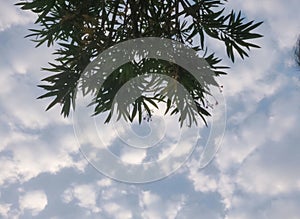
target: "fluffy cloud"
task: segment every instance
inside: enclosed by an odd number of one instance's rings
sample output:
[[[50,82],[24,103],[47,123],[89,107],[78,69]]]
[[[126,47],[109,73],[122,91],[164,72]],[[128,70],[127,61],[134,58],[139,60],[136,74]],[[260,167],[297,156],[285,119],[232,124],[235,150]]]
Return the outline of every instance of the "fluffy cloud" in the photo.
[[[26,27],[15,28],[16,32],[9,29],[4,32],[0,37],[5,42],[2,53],[6,53],[1,60],[1,70],[0,83],[1,87],[0,94],[0,109],[1,113],[0,118],[1,127],[0,161],[1,165],[6,166],[0,173],[0,184],[16,182],[20,181],[25,182],[45,172],[54,174],[67,167],[74,167],[83,170],[86,163],[83,161],[74,161],[73,156],[79,153],[77,143],[72,129],[71,119],[64,119],[59,116],[59,112],[57,108],[48,112],[44,111],[45,107],[49,100],[39,101],[35,98],[41,95],[41,91],[36,86],[41,78],[40,68],[50,60],[50,50],[43,48],[35,50],[27,39],[24,39]]]
[[[246,1],[238,0],[230,2],[230,5],[235,8],[243,8],[248,17],[258,17],[266,22],[266,24],[270,26],[271,30],[270,34],[273,39],[277,41],[280,48],[284,49],[293,47],[297,36],[299,35],[299,28],[300,30],[298,7],[299,9],[299,1],[295,0],[291,0],[287,3],[279,0],[275,1],[269,0],[259,1],[259,8],[256,1]]]
[[[36,17],[33,13],[27,12],[22,11],[15,6],[14,6],[12,1],[9,1],[1,0],[1,5],[0,12],[1,16],[0,25],[0,31],[3,31],[13,25],[23,25],[34,21]]]
[[[299,24],[294,23],[299,19],[299,13],[293,13],[292,25],[284,25],[288,16],[283,19],[283,14],[292,13],[291,7],[299,6],[299,2],[293,1],[289,4],[277,1],[263,1],[263,7],[258,7],[255,1],[248,2],[236,1],[229,4],[236,8],[242,8],[249,15],[260,17],[265,16],[265,27],[261,28],[265,36],[261,41],[262,49],[255,51],[253,56],[245,61],[238,61],[230,71],[231,73],[222,80],[224,87],[224,94],[227,99],[228,119],[227,128],[220,151],[211,165],[219,170],[212,173],[198,170],[196,165],[190,167],[189,179],[193,182],[195,191],[208,192],[214,191],[220,194],[225,208],[229,212],[225,218],[232,219],[265,218],[297,218],[298,212],[294,209],[295,203],[299,203],[299,176],[297,167],[299,167],[298,132],[300,119],[299,114],[300,110],[299,101],[299,79],[293,78],[293,65],[286,64],[292,55],[292,48],[299,30]],[[284,210],[285,206],[291,211]],[[277,198],[281,201],[272,201]],[[288,201],[286,206],[283,200]]]
[[[8,218],[8,212],[9,214],[11,204],[0,204],[0,215],[5,218]]]
[[[73,155],[79,153],[77,144],[72,133],[61,133],[61,135],[57,136],[57,132],[48,130],[48,137],[41,134],[32,134],[16,132],[6,139],[7,145],[0,159],[0,164],[6,167],[0,174],[0,184],[12,182],[19,182],[17,181],[25,182],[35,177],[44,172],[53,173],[53,174],[59,172],[62,168],[73,167],[82,170],[86,164],[82,157],[81,160],[77,161],[73,159]],[[3,156],[6,154],[10,154],[12,156]],[[54,138],[50,138],[52,133]]]
[[[139,204],[142,210],[141,214],[141,218],[147,219],[156,218],[158,219],[163,218],[169,218],[167,219],[177,218],[177,217],[185,202],[185,196],[181,196],[178,201],[178,198],[172,201],[172,196],[167,202],[162,199],[162,197],[150,191],[141,191],[140,195]]]
[[[19,200],[19,204],[21,212],[23,212],[26,210],[30,211],[33,217],[34,216],[38,215],[47,205],[47,201],[48,202],[46,194],[42,191],[37,190],[35,191],[30,191],[21,196]]]
[[[297,143],[290,141],[286,140],[286,141],[277,143],[273,142],[269,142],[270,144],[263,146],[260,150],[249,157],[241,169],[237,179],[238,185],[248,192],[253,193],[263,194],[270,195],[278,195],[292,192],[293,191],[300,191],[300,175],[298,172],[298,168],[300,164],[300,151]]]
[[[62,200],[66,203],[74,203],[78,206],[84,209],[89,218],[92,215],[101,215],[101,218],[127,218],[125,219],[135,218],[133,215],[133,211],[138,211],[138,209],[134,209],[134,205],[132,205],[132,199],[135,193],[129,189],[125,190],[126,186],[118,186],[118,184],[107,179],[102,179],[94,183],[84,184],[77,184],[72,186],[65,190],[62,196]]]
[[[106,203],[108,204],[104,204],[103,208],[107,213],[109,215],[112,217],[118,219],[116,218],[132,219],[132,212],[128,209],[127,209],[120,205],[116,203]]]
[[[205,193],[208,192],[215,192],[218,186],[217,184],[217,180],[205,173],[195,170],[195,168],[191,167],[190,168],[190,173],[188,177],[193,183],[195,191],[200,191]]]
[[[67,203],[71,202],[74,198],[75,199],[78,201],[78,206],[88,209],[95,213],[96,213],[102,210],[98,207],[97,206],[96,201],[97,203],[97,194],[93,185],[77,185],[73,187],[66,190],[65,191],[62,197],[64,202]]]

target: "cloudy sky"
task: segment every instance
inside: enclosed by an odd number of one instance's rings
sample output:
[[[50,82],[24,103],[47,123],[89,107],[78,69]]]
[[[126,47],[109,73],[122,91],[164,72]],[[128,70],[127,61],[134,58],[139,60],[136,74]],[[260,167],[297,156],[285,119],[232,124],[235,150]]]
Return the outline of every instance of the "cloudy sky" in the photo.
[[[80,141],[74,132],[72,117],[66,120],[60,116],[58,108],[44,112],[49,100],[35,100],[43,91],[36,86],[48,74],[39,70],[53,59],[51,49],[43,47],[34,49],[34,44],[23,37],[29,33],[27,29],[33,26],[35,16],[18,10],[10,0],[0,0],[0,168],[0,218],[41,218],[64,219],[69,218],[132,219],[174,219],[194,218],[205,219],[251,219],[255,218],[270,219],[298,219],[300,215],[300,87],[300,70],[294,63],[293,52],[297,37],[300,33],[300,0],[253,0],[249,1],[235,0],[228,2],[228,9],[241,9],[248,18],[264,22],[259,30],[265,37],[256,41],[262,48],[251,52],[248,60],[238,60],[233,65],[225,57],[224,63],[231,66],[228,75],[218,79],[222,85],[227,108],[226,129],[220,148],[214,160],[204,168],[200,168],[199,163],[201,149],[197,148],[182,167],[166,178],[149,183],[136,184],[117,181],[103,175],[90,164],[79,150]],[[114,151],[119,151],[122,160],[139,163],[146,154],[132,150],[124,152],[123,148],[117,149],[118,136],[111,135],[109,127],[102,135],[107,143],[114,142]],[[224,47],[216,46],[212,48],[221,56],[226,57]],[[175,128],[168,137],[177,137]]]

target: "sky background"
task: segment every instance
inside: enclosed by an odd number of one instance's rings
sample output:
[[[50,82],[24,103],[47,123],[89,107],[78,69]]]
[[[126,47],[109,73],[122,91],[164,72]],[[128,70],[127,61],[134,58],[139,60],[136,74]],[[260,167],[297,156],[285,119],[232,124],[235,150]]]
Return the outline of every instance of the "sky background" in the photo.
[[[44,112],[49,100],[35,100],[43,91],[36,86],[49,73],[39,70],[53,60],[51,49],[43,47],[34,48],[35,44],[23,37],[29,33],[28,28],[32,27],[36,16],[21,11],[14,6],[12,0],[0,0],[0,172],[0,218],[40,218],[63,219],[71,218],[130,219],[160,219],[186,218],[213,219],[281,219],[285,218],[294,219],[300,218],[300,85],[300,68],[294,63],[294,47],[300,31],[300,0],[253,0],[249,1],[237,0],[230,1],[227,5],[228,9],[242,10],[249,20],[265,21],[258,31],[265,37],[255,41],[263,48],[250,51],[250,59],[238,60],[232,65],[226,57],[224,46],[210,42],[213,50],[225,58],[223,63],[231,66],[229,74],[219,79],[227,105],[227,124],[221,147],[214,160],[205,169],[199,169],[198,163],[199,155],[196,149],[183,167],[169,177],[152,183],[142,184],[130,184],[115,181],[102,175],[89,164],[79,150],[79,146],[74,133],[72,119],[65,119],[61,116],[58,108]],[[138,158],[139,154],[131,154],[131,159]]]

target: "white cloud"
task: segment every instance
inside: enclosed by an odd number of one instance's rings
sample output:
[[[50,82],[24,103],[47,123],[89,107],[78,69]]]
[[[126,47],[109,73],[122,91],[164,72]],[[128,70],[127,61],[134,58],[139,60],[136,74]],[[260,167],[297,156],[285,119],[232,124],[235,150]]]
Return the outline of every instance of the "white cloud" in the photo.
[[[2,0],[0,2],[1,5],[0,10],[0,31],[3,31],[13,25],[23,25],[34,21],[36,17],[33,13],[26,11],[21,11],[18,6],[13,5],[14,3],[15,2]]]
[[[287,3],[286,1],[275,0],[269,0],[259,1],[259,7],[257,7],[258,1],[247,1],[237,0],[230,3],[233,7],[239,9],[243,9],[247,15],[247,17],[259,17],[265,21],[266,25],[270,25],[271,29],[270,35],[277,41],[281,49],[289,48],[293,47],[296,37],[299,33],[300,25],[298,21],[300,17],[298,9],[300,5],[299,0],[291,0]]]
[[[127,148],[123,150],[122,151],[120,157],[121,160],[125,163],[135,164],[139,164],[143,161],[147,154],[146,150],[133,148]]]
[[[240,141],[233,141],[238,138],[230,132],[226,139],[221,152],[217,158],[217,163],[223,171],[228,171],[238,164],[243,164],[240,168],[237,182],[245,191],[257,193],[273,195],[299,190],[300,175],[298,173],[297,168],[300,164],[299,157],[300,152],[298,147],[299,137],[296,130],[300,130],[300,118],[299,114],[300,106],[298,99],[298,88],[290,90],[287,85],[283,92],[277,94],[277,96],[269,105],[265,106],[264,113],[263,111],[253,114],[245,121],[241,124],[239,130],[236,132],[239,137]]]
[[[234,102],[228,103],[239,107],[239,111],[229,116],[228,121],[228,129],[225,134],[220,152],[217,156],[216,161],[220,168],[224,170],[232,168],[241,163],[252,153],[261,146],[266,143],[275,141],[275,142],[288,140],[286,137],[289,133],[294,132],[297,128],[299,105],[297,99],[298,90],[294,82],[286,77],[279,75],[277,79],[283,82],[276,93],[265,97],[259,101],[252,101],[247,98],[242,96]],[[275,82],[276,87],[277,82]]]
[[[87,163],[82,156],[78,161],[73,159],[72,155],[80,153],[72,132],[68,133],[66,127],[64,133],[47,131],[48,137],[41,134],[31,134],[19,132],[13,132],[5,139],[6,148],[4,152],[8,153],[12,156],[8,156],[0,155],[0,161],[1,165],[5,166],[4,170],[0,172],[0,184],[12,182],[25,182],[37,176],[42,173],[50,173],[54,174],[67,167],[72,167],[82,171]]]
[[[300,109],[299,100],[299,90],[291,78],[288,80],[285,76],[283,85],[276,94],[264,100],[263,107],[258,106],[248,112],[243,110],[244,115],[234,122],[236,128],[231,128],[226,133],[220,153],[218,155],[215,163],[221,171],[220,175],[220,179],[226,179],[224,183],[218,183],[218,191],[223,198],[223,201],[229,212],[226,218],[231,219],[240,218],[244,219],[257,218],[274,218],[271,210],[267,207],[275,199],[285,196],[287,200],[293,199],[293,193],[297,194],[300,190],[300,175],[298,174],[299,160],[299,146],[298,148],[299,136],[297,130],[300,130],[300,118],[299,113]],[[283,218],[297,218],[297,212],[291,210],[288,217]],[[278,209],[278,215],[283,215],[282,211]]]
[[[240,171],[237,181],[240,187],[246,191],[252,193],[264,194],[269,195],[277,195],[287,193],[294,191],[300,191],[300,175],[298,172],[298,168],[300,164],[299,159],[300,150],[295,143],[290,145],[284,144],[277,144],[273,143],[275,144],[266,145],[259,151],[249,158]]]
[[[112,180],[108,178],[104,178],[106,179],[102,179],[98,181],[97,180],[97,185],[101,187],[107,187],[112,185]]]
[[[300,121],[299,112],[300,107],[298,99],[298,90],[290,80],[290,83],[285,83],[278,93],[272,97],[265,99],[263,108],[259,107],[252,109],[249,114],[246,109],[240,119],[235,120],[235,128],[231,128],[227,131],[221,148],[214,163],[221,170],[217,190],[220,194],[227,209],[235,208],[231,212],[229,218],[257,218],[251,214],[253,209],[243,215],[240,211],[236,217],[235,213],[240,207],[238,204],[240,199],[247,203],[253,198],[254,203],[256,198],[277,197],[281,195],[287,195],[300,190],[300,176],[297,169],[299,165],[299,149],[298,145],[299,139],[298,133]],[[245,195],[238,195],[237,191],[242,191]]]
[[[36,190],[34,191],[29,191],[22,195],[19,200],[19,204],[21,212],[25,212],[23,211],[28,210],[31,212],[32,216],[36,216],[37,215],[42,211],[43,211],[47,204],[48,203],[47,196],[44,191]]]
[[[116,219],[121,218],[128,219],[132,219],[132,212],[128,209],[126,209],[122,206],[116,203],[111,202],[109,203],[104,204],[103,208],[107,213],[109,215],[113,218]]]
[[[133,186],[128,186],[120,184],[105,178],[104,178],[93,183],[87,184],[82,184],[74,185],[69,188],[65,190],[62,196],[62,200],[66,203],[74,202],[77,206],[89,211],[89,215],[96,215],[101,218],[111,218],[115,219],[122,218],[127,219],[136,218],[133,214],[138,215],[139,209],[136,204],[135,197],[137,193],[137,189]]]
[[[25,26],[21,28],[9,29],[1,33],[1,40],[3,40],[3,59],[1,59],[1,70],[0,83],[1,87],[0,94],[0,114],[1,132],[0,159],[1,164],[6,167],[0,174],[0,184],[16,182],[25,182],[45,172],[56,173],[62,169],[68,167],[74,167],[79,170],[83,170],[86,164],[83,159],[79,161],[74,161],[72,155],[78,154],[78,146],[71,126],[71,120],[62,118],[57,107],[49,112],[44,111],[50,100],[36,100],[41,93],[41,89],[37,88],[36,86],[41,78],[40,68],[52,59],[50,55],[51,50],[44,48],[35,49],[33,45],[28,39],[24,39],[28,27]],[[1,6],[1,10],[5,10],[11,4],[6,1]]]
[[[224,205],[224,209],[227,210],[231,208],[232,204],[232,200],[235,189],[235,185],[234,178],[232,175],[221,174],[218,183],[218,193],[221,195],[222,199],[221,201]]]
[[[146,192],[142,192],[141,195],[140,205],[142,208],[143,209],[141,217],[147,219],[156,218],[158,219],[163,218],[162,211],[161,207],[162,208],[163,207],[160,199],[158,195],[154,194],[149,191],[144,191]]]
[[[61,117],[59,112],[57,108],[49,112],[45,112],[46,105],[44,100],[42,101],[36,99],[38,96],[37,91],[36,84],[32,82],[27,83],[25,82],[34,79],[30,76],[7,75],[8,79],[6,83],[10,83],[10,89],[3,89],[9,92],[1,93],[0,99],[2,103],[2,106],[0,106],[5,113],[6,111],[6,116],[10,119],[10,123],[21,125],[25,127],[23,128],[36,129],[43,128],[51,123],[55,122],[59,124],[70,124],[70,120],[64,119]],[[18,83],[19,78],[24,82]]]
[[[13,89],[12,85],[15,84],[13,80],[12,80],[13,78],[9,76],[10,72],[10,69],[2,67],[1,70],[2,74],[0,74],[0,83],[1,89],[0,94],[3,95],[4,95],[12,91]]]
[[[237,60],[235,64],[231,68],[228,75],[221,78],[221,83],[224,87],[223,91],[225,96],[227,99],[233,96],[236,98],[239,97],[240,100],[258,101],[264,97],[269,96],[275,93],[275,92],[283,81],[278,80],[274,77],[275,71],[272,67],[277,64],[279,56],[279,51],[275,49],[269,49],[275,46],[271,42],[270,36],[266,36],[256,44],[258,44],[264,47],[259,50],[255,50],[251,51],[250,57],[245,60]],[[266,58],[269,61],[265,61]]]
[[[78,205],[85,208],[90,209],[94,212],[99,212],[101,208],[97,207],[97,194],[94,187],[90,185],[80,185],[75,187],[74,186],[73,193],[74,197],[79,201]]]
[[[172,219],[177,218],[178,215],[182,209],[185,203],[186,197],[182,195],[181,194],[178,198],[176,195],[169,197],[166,200],[161,196],[150,191],[141,191],[139,201],[139,205],[141,209],[141,218],[146,219],[150,219],[155,218],[160,219],[160,218],[164,219],[165,218]]]
[[[85,208],[95,213],[101,212],[101,208],[97,206],[97,192],[94,186],[90,184],[84,184],[80,185],[76,185],[64,191],[62,198],[65,203],[68,203],[75,199],[79,202],[77,203],[79,207]]]
[[[11,204],[0,204],[0,215],[5,218],[8,218],[8,214],[10,210]]]
[[[2,89],[0,91],[0,108],[5,114],[6,119],[10,124],[26,126],[23,128],[35,129],[42,128],[49,124],[54,122],[66,124],[70,124],[70,120],[61,118],[58,106],[46,113],[45,108],[49,103],[49,99],[45,100],[37,100],[36,98],[45,92],[37,86],[42,78],[41,67],[45,67],[47,62],[52,60],[50,56],[52,50],[43,47],[36,49],[31,42],[23,37],[26,33],[25,30],[29,27],[24,26],[24,28],[20,28],[15,31],[6,30],[1,38],[5,42],[2,53],[4,58],[1,61],[1,69],[0,84]]]
[[[218,187],[218,183],[216,179],[213,178],[213,176],[209,176],[209,175],[204,173],[199,170],[197,172],[197,167],[192,166],[191,165],[190,170],[188,177],[193,183],[195,191],[198,191],[206,193],[207,192],[214,192],[216,191]]]

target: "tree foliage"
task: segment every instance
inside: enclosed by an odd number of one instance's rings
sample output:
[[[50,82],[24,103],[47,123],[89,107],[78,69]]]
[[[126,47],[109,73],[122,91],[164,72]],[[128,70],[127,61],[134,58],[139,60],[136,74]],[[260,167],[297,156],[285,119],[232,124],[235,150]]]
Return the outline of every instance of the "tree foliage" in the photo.
[[[214,54],[207,54],[208,49],[206,39],[211,38],[223,42],[229,58],[234,62],[236,54],[242,58],[247,57],[250,48],[259,48],[259,46],[249,41],[263,36],[253,31],[263,22],[247,21],[241,12],[232,11],[227,13],[224,5],[227,1],[217,0],[83,0],[32,0],[16,3],[24,10],[30,10],[38,15],[35,25],[40,25],[35,29],[30,29],[31,33],[27,35],[39,46],[45,44],[49,47],[57,44],[58,46],[54,54],[56,58],[54,62],[49,63],[49,67],[43,69],[52,73],[49,77],[42,79],[46,84],[38,85],[47,92],[38,98],[54,98],[47,108],[47,110],[61,102],[62,107],[61,112],[65,117],[69,115],[71,107],[75,105],[76,88],[79,82],[80,76],[90,61],[110,47],[126,40],[144,37],[157,37],[171,39],[183,43],[198,52],[199,56],[204,57],[216,76],[225,74],[226,66],[220,66],[221,59]],[[101,90],[94,97],[95,115],[112,109],[112,101],[120,88],[131,79],[148,71],[158,68],[160,73],[172,77],[183,85],[191,95],[197,107],[196,113],[191,111],[189,117],[193,114],[199,114],[205,122],[205,116],[209,116],[205,94],[209,92],[193,77],[184,69],[176,64],[160,60],[144,59],[138,62],[134,61],[127,63],[114,71],[102,86]],[[124,117],[132,121],[137,114],[141,122],[142,112],[146,111],[151,117],[150,105],[157,107],[154,101],[162,101],[166,103],[168,110],[172,108],[171,114],[182,113],[167,95],[157,94],[153,96],[142,96],[134,101],[131,106],[131,112],[125,112]],[[181,114],[181,122],[186,117]],[[194,116],[192,121],[197,122]]]
[[[300,66],[300,36],[299,36],[296,43],[295,52],[295,59],[298,66]]]

